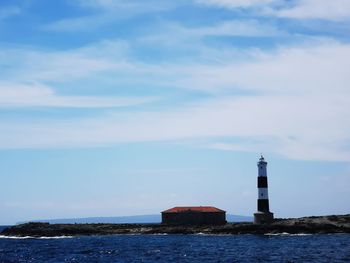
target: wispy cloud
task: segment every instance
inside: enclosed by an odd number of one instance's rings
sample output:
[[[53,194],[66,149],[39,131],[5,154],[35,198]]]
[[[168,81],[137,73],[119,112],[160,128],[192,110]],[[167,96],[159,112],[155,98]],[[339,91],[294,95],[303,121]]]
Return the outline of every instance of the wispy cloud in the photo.
[[[348,108],[350,95],[347,85],[350,81],[348,70],[350,66],[350,45],[333,40],[320,40],[284,46],[280,45],[267,51],[259,48],[238,48],[233,44],[228,46],[206,44],[208,39],[222,36],[249,37],[291,36],[274,24],[254,18],[246,19],[219,20],[198,25],[165,20],[158,28],[152,27],[127,40],[109,40],[97,41],[84,47],[60,51],[13,48],[6,48],[0,51],[2,65],[0,95],[0,107],[115,107],[135,105],[150,102],[155,98],[147,90],[156,87],[166,94],[172,94],[171,88],[186,95],[194,92],[205,96],[179,102],[168,100],[166,107],[154,110],[120,111],[111,109],[98,115],[70,120],[52,120],[36,118],[36,123],[30,123],[19,119],[1,122],[0,148],[53,147],[89,147],[141,141],[208,140],[202,146],[225,150],[255,151],[259,147],[291,158],[333,160],[350,160],[350,150],[345,147],[350,142],[349,112]],[[95,87],[94,93],[107,82],[117,95],[120,87],[128,94],[130,86],[143,90],[140,96],[128,97],[85,96],[74,92],[74,87],[83,88],[84,84],[92,82]],[[99,10],[93,15],[101,15],[105,18],[109,10],[129,9],[135,4],[142,9],[143,2],[96,1],[80,2],[81,7]],[[247,8],[255,6],[275,8],[277,1],[207,1],[207,4],[219,4],[223,7],[235,8],[241,5]],[[273,9],[275,13],[301,6],[301,1],[294,5]],[[137,55],[144,52],[148,46],[152,47],[147,59]],[[73,90],[60,92],[60,87],[66,84]],[[230,142],[230,138],[238,139],[236,143]],[[23,132],[31,136],[23,138]],[[157,55],[165,58],[158,61]],[[171,6],[167,0],[165,6]]]
[[[258,14],[265,16],[274,16],[297,19],[321,19],[337,21],[348,20],[350,17],[350,5],[349,1],[345,0],[324,1],[322,0],[297,0],[293,1],[277,0],[205,0],[197,0],[196,3],[210,6],[214,6],[231,9],[243,8],[252,9]]]
[[[98,28],[104,25],[116,20],[116,19],[115,15],[111,14],[96,14],[94,15],[86,16],[70,18],[67,18],[53,22],[49,24],[44,25],[41,27],[43,30],[52,31],[58,31],[71,32],[82,31],[86,32],[97,29]]]
[[[177,6],[185,1],[181,0],[176,2],[169,0],[165,0],[161,1],[157,0],[150,0],[146,2],[135,0],[123,1],[125,0],[75,0],[74,2],[80,6],[86,8],[102,9],[111,10],[111,9],[116,10],[132,10],[135,12],[147,12],[161,10],[165,10],[172,7]]]
[[[81,31],[91,31],[111,23],[139,15],[164,11],[174,8],[185,1],[168,1],[151,0],[146,2],[137,0],[125,1],[94,0],[82,1],[78,0],[73,2],[84,9],[90,9],[95,10],[93,14],[78,17],[66,18],[53,22],[42,27],[44,30],[55,31],[64,31],[68,32]]]
[[[337,21],[346,20],[350,19],[350,2],[346,0],[318,1],[320,0],[299,0],[293,7],[281,10],[277,12],[277,16],[299,19],[324,19]]]
[[[259,22],[256,20],[251,20],[238,19],[234,20],[230,20],[215,24],[210,26],[202,27],[195,27],[191,28],[178,25],[173,25],[172,29],[176,31],[176,35],[181,35],[185,37],[197,37],[220,36],[235,36],[258,37],[275,36],[284,35],[285,33],[274,26],[264,23]]]
[[[103,41],[94,44],[79,48],[65,51],[39,51],[34,49],[22,48],[5,48],[0,52],[1,58],[0,64],[5,68],[0,75],[3,81],[27,81],[31,82],[50,81],[56,81],[61,82],[82,78],[91,74],[111,70],[116,70],[121,67],[127,68],[128,66],[124,59],[125,54],[128,49],[128,45],[121,41]]]
[[[4,69],[0,75],[1,79],[0,86],[0,107],[59,107],[82,108],[99,108],[131,106],[156,101],[156,97],[144,96],[92,96],[85,96],[74,94],[74,87],[71,88],[74,95],[63,95],[60,91],[62,85],[66,83],[72,83],[80,88],[87,83],[89,78],[94,77],[100,73],[108,72],[111,75],[122,72],[132,72],[133,64],[125,60],[125,54],[128,48],[125,44],[119,41],[102,41],[90,46],[83,47],[66,51],[40,51],[32,49],[14,48],[4,48],[0,53],[1,59],[0,64]],[[79,80],[86,80],[85,84]]]
[[[49,121],[45,120],[41,123],[36,120],[36,124],[20,123],[16,124],[3,122],[0,127],[2,131],[0,144],[2,148],[19,148],[84,147],[112,145],[118,143],[149,141],[168,141],[204,138],[235,138],[239,141],[234,148],[232,143],[227,143],[221,139],[215,139],[220,143],[207,146],[226,150],[255,151],[263,147],[264,151],[272,152],[296,159],[321,160],[350,160],[349,149],[344,149],[343,145],[349,142],[349,125],[343,121],[343,117],[349,117],[347,106],[349,101],[343,101],[337,112],[330,112],[334,107],[334,103],[340,104],[340,100],[326,104],[326,99],[319,101],[327,106],[314,105],[311,101],[316,98],[303,98],[277,97],[235,98],[221,99],[188,107],[180,111],[174,111],[115,114],[94,119],[84,119],[69,121]],[[257,138],[261,138],[261,142],[254,142]],[[312,111],[305,113],[312,106]],[[23,132],[29,137],[22,137]],[[326,115],[321,118],[319,114]],[[255,143],[245,143],[251,141]]]
[[[276,0],[195,0],[198,4],[212,5],[227,8],[246,8],[253,7],[262,6],[276,2]]]
[[[113,97],[91,96],[63,96],[57,95],[53,89],[47,86],[40,84],[32,84],[30,85],[26,84],[0,83],[0,107],[12,108],[15,107],[58,107],[81,108],[98,108],[121,107],[137,105],[153,101],[155,100],[155,98],[145,97]]]
[[[243,38],[269,38],[288,37],[290,34],[274,25],[267,22],[262,22],[252,19],[230,19],[204,25],[186,26],[178,22],[163,21],[160,25],[154,28],[147,34],[139,36],[135,41],[140,45],[145,46],[157,46],[160,51],[163,50],[170,52],[169,56],[164,56],[169,62],[174,54],[178,54],[177,60],[190,60],[186,53],[191,52],[191,60],[205,60],[204,65],[209,61],[223,61],[236,60],[240,57],[248,57],[250,52],[249,48],[240,48],[235,46],[235,42]],[[231,44],[225,46],[225,41],[221,40],[221,39],[238,38],[227,40]],[[217,47],[214,43],[218,44],[221,47]],[[208,44],[211,40],[213,44]]]
[[[170,109],[160,112],[152,111],[116,113],[93,118],[79,119],[73,121],[51,122],[44,120],[34,125],[24,124],[2,123],[0,147],[5,148],[38,147],[80,147],[109,145],[117,143],[148,141],[166,141],[210,138],[218,142],[208,146],[219,149],[246,150],[255,150],[261,146],[266,150],[297,159],[340,160],[350,160],[350,150],[343,147],[350,142],[350,124],[346,121],[350,118],[349,103],[350,94],[346,85],[350,80],[347,71],[350,59],[350,45],[333,42],[327,42],[312,46],[282,48],[276,52],[256,52],[254,60],[247,62],[232,62],[225,65],[220,64],[203,66],[197,65],[186,67],[175,65],[167,70],[177,73],[178,87],[208,91],[217,96],[209,101],[197,102],[182,106],[180,110]],[[224,89],[227,92],[236,88],[253,91],[253,95],[241,95],[229,97],[220,95]],[[233,145],[219,138],[237,138],[241,141]],[[31,135],[28,140],[20,135],[24,132]],[[262,142],[256,142],[253,138],[262,138]]]
[[[277,94],[286,93],[293,94],[318,93],[347,92],[347,70],[349,63],[350,50],[348,45],[330,41],[323,44],[312,43],[309,45],[297,47],[281,48],[270,53],[257,51],[252,55],[255,57],[255,62],[232,63],[228,62],[213,66],[211,65],[199,65],[188,72],[188,79],[178,80],[189,87],[209,90],[213,90],[241,88],[258,92],[267,92]],[[288,78],[288,82],[284,81]]]

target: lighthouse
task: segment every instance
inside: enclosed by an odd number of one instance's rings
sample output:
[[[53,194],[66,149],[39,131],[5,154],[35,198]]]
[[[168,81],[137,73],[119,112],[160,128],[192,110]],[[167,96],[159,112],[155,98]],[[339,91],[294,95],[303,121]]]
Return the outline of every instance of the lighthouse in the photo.
[[[254,223],[257,224],[271,223],[273,220],[273,214],[269,210],[268,186],[267,173],[267,163],[262,155],[261,154],[261,159],[260,157],[258,164],[257,162],[258,170],[258,176],[257,180],[258,190],[257,211],[254,215]]]

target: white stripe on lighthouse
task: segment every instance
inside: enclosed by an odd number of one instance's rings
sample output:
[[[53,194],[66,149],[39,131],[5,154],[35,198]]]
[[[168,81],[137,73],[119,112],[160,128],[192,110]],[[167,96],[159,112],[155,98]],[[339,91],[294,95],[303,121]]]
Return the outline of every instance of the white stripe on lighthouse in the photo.
[[[258,176],[267,177],[266,164],[265,162],[259,162],[258,165]]]
[[[268,199],[268,188],[258,188],[258,199]]]

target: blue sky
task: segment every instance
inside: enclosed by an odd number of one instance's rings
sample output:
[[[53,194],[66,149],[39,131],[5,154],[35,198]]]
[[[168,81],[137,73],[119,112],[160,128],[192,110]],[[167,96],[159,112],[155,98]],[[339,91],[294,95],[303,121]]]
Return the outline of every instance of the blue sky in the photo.
[[[256,209],[256,163],[263,152],[268,162],[271,210],[279,217],[349,213],[350,187],[350,73],[350,2],[346,0],[168,0],[59,0],[55,1],[37,0],[17,1],[3,0],[0,4],[0,164],[1,169],[0,224],[9,224],[29,219],[153,214],[176,205],[215,205],[233,214],[252,215]]]

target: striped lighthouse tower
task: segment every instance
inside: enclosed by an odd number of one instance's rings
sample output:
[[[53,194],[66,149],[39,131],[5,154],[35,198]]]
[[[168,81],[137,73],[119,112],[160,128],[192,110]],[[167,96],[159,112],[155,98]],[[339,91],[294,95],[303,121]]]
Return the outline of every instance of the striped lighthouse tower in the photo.
[[[260,157],[258,164],[257,162],[258,170],[258,178],[257,182],[258,184],[258,188],[257,213],[254,214],[254,223],[257,224],[269,223],[273,221],[273,214],[269,210],[268,188],[267,173],[267,163],[262,155],[261,154],[261,159]]]

